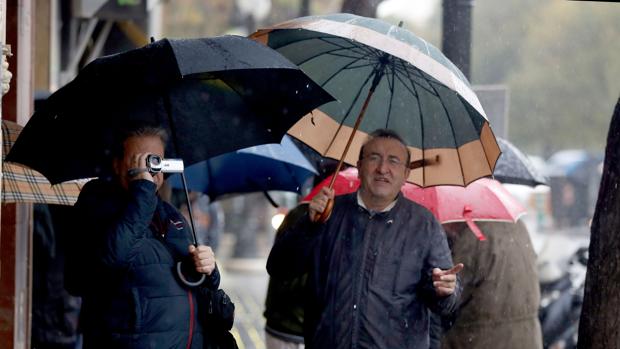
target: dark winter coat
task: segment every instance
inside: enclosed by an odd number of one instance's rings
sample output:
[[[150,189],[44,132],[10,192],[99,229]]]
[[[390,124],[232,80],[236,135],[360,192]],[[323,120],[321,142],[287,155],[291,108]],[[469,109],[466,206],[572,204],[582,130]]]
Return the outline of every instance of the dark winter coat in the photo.
[[[463,222],[462,231],[450,235],[454,261],[465,263],[466,268],[460,273],[463,284],[463,292],[456,320],[451,329],[446,332],[442,341],[442,349],[474,348],[478,349],[493,348],[518,349],[524,348],[533,349],[542,348],[542,340],[538,314],[540,295],[536,265],[536,256],[532,246],[528,232],[522,221],[516,223],[482,222],[476,223],[488,240],[480,242]]]
[[[429,308],[444,314],[450,313],[455,306],[460,290],[448,297],[442,298],[436,296],[432,283],[431,273],[433,268],[447,269],[453,266],[445,234],[439,224],[428,210],[399,195],[396,205],[388,212],[372,213],[358,205],[356,193],[337,197],[331,217],[324,225],[310,223],[307,215],[277,240],[269,256],[267,267],[270,275],[283,277],[308,272],[308,302],[306,306],[305,341],[308,348],[429,348]]]
[[[303,343],[304,311],[304,300],[307,281],[307,273],[289,278],[270,277],[265,303],[265,308],[264,315],[266,319],[265,330],[272,335],[289,342],[299,343]],[[276,233],[276,238],[295,224],[301,218],[307,213],[308,208],[308,204],[304,203],[289,211]]]
[[[78,253],[73,255],[71,289],[83,297],[81,320],[85,348],[191,348],[202,348],[204,339],[202,323],[204,318],[204,309],[197,289],[189,289],[178,281],[175,268],[177,261],[184,260],[186,273],[192,273],[192,262],[188,259],[188,247],[191,243],[189,229],[177,210],[157,197],[154,183],[144,180],[131,181],[128,193],[115,182],[93,180],[84,187],[76,204],[78,230],[73,240],[80,243],[71,250]],[[216,269],[201,287],[217,288],[219,284],[219,274]]]
[[[62,223],[62,215],[73,207],[68,206],[36,204],[33,207],[33,252],[34,256],[32,274],[32,323],[31,336],[33,348],[75,348],[77,340],[77,327],[80,304],[80,299],[69,294],[64,287],[64,267],[65,263],[64,246],[65,241]]]

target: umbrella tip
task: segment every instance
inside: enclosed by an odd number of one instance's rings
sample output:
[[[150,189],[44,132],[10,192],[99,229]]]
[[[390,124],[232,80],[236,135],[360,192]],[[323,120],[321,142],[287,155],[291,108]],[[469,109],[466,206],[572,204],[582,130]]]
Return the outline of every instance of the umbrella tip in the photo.
[[[155,41],[155,39],[152,35],[150,38],[150,43],[154,43]]]
[[[404,23],[405,22],[401,20],[398,25],[398,27],[402,28]]]

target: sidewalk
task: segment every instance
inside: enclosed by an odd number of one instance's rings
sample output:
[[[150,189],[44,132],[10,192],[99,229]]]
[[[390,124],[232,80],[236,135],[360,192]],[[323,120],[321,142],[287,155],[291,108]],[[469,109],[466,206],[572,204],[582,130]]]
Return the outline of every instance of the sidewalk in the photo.
[[[222,279],[221,286],[231,298],[235,305],[235,322],[232,332],[240,349],[265,349],[264,326],[265,321],[263,315],[265,299],[268,281],[268,275],[265,268],[267,251],[262,251],[263,256],[259,258],[231,258],[231,252],[234,245],[234,237],[230,234],[223,234],[217,256]]]

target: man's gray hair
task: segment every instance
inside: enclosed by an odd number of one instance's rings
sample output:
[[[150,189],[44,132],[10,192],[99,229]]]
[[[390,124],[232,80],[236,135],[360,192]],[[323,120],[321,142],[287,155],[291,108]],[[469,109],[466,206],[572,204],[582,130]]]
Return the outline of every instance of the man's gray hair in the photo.
[[[149,137],[147,136],[159,137],[165,147],[168,141],[169,136],[167,130],[163,128],[158,126],[148,125],[136,125],[123,130],[120,134],[119,138],[120,142],[117,142],[114,153],[115,157],[120,158],[124,156],[124,144],[126,140],[132,137]]]
[[[360,149],[359,156],[359,160],[362,160],[363,156],[364,147],[371,141],[376,138],[384,138],[397,140],[399,142],[404,146],[407,154],[406,164],[409,165],[411,158],[411,154],[409,149],[407,145],[404,140],[397,132],[390,129],[377,129],[368,135],[367,141],[365,141]]]

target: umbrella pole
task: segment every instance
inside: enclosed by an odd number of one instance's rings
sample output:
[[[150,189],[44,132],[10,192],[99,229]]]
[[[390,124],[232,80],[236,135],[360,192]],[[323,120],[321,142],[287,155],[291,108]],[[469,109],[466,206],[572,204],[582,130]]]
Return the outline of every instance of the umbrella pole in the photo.
[[[184,172],[181,172],[181,174],[182,182],[185,194],[186,202],[188,209],[188,214],[190,222],[193,241],[194,246],[198,247],[197,237],[195,227],[190,200],[185,177]]]
[[[181,176],[184,189],[185,193],[186,201],[188,209],[188,214],[190,222],[193,241],[193,245],[196,247],[198,246],[197,239],[190,201],[185,177],[183,172],[181,172]],[[187,279],[184,275],[182,271],[182,262],[180,261],[176,264],[177,274],[182,282],[186,285],[190,287],[194,287],[198,286],[203,283],[206,278],[206,274],[199,274],[202,276],[196,281],[192,281]]]
[[[172,115],[172,110],[169,93],[165,93],[162,97],[165,111],[167,116],[170,129],[170,135],[172,139],[174,148],[178,156],[179,153],[179,146],[178,141],[174,127],[174,121]],[[181,174],[182,182],[185,194],[186,201],[188,209],[188,214],[190,222],[193,241],[194,246],[198,247],[198,244],[192,212],[185,176],[183,171]]]
[[[359,127],[367,109],[369,103],[374,93],[377,86],[383,75],[383,69],[377,69],[372,84],[361,110],[357,118],[350,136],[348,140],[342,155],[335,170],[329,185],[329,189],[333,189],[333,188],[337,175],[342,167],[345,158],[355,135]],[[324,210],[321,214],[314,217],[311,217],[313,222],[324,223],[329,219],[333,208],[333,200],[329,200]]]

